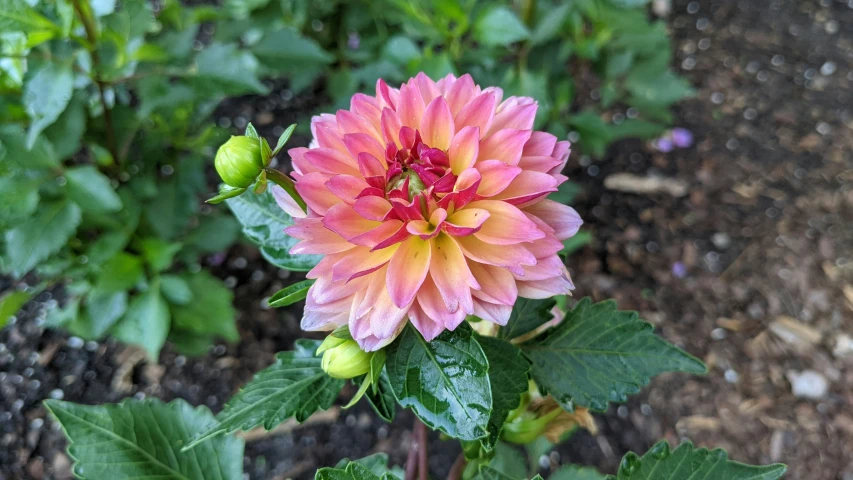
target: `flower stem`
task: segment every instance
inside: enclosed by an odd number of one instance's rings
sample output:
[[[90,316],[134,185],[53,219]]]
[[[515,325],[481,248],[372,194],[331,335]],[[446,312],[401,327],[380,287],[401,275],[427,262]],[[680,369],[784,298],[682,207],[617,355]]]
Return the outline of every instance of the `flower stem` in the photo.
[[[303,211],[307,213],[307,205],[300,195],[296,190],[294,182],[284,174],[277,170],[270,168],[265,169],[268,180],[269,180],[283,188],[300,207]]]
[[[450,470],[448,474],[447,480],[460,480],[466,464],[465,456],[461,452],[452,465]]]
[[[428,480],[428,468],[427,459],[428,455],[427,448],[427,426],[416,417],[415,423],[415,427],[418,439],[419,469],[419,480]]]

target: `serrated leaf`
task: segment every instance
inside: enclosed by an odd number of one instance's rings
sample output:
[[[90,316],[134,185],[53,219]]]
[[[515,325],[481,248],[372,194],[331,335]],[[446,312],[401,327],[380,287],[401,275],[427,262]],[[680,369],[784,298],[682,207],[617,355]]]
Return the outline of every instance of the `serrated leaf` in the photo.
[[[500,329],[499,334],[499,338],[510,340],[522,336],[535,330],[553,318],[551,311],[556,304],[556,300],[552,298],[542,299],[532,299],[518,298],[512,310],[510,318],[505,326]]]
[[[105,263],[100,272],[97,285],[99,289],[108,292],[125,291],[135,286],[144,272],[142,262],[140,258],[134,255],[123,252],[120,252]]]
[[[479,467],[476,475],[472,478],[475,480],[522,480],[524,477],[516,477],[508,475],[504,473],[499,470],[488,465],[483,465]]]
[[[677,371],[700,374],[706,371],[702,362],[654,334],[652,325],[639,319],[636,312],[619,311],[612,300],[593,304],[589,298],[585,298],[567,314],[562,323],[538,337],[523,344],[522,348],[532,363],[531,377],[566,408],[572,410],[576,405],[598,410],[605,410],[610,402],[624,402],[629,394],[635,394],[655,375],[665,372]]]
[[[187,305],[193,300],[193,293],[187,281],[178,275],[163,275],[161,278],[161,289],[164,296],[169,302],[175,305]]]
[[[384,420],[391,423],[395,417],[397,403],[386,372],[383,370],[380,375],[378,381],[374,382],[373,386],[365,393],[365,395],[375,412]]]
[[[112,333],[115,337],[127,343],[139,345],[148,353],[150,360],[157,361],[160,351],[168,335],[170,326],[170,318],[168,305],[160,292],[159,283],[153,282],[149,289],[133,298],[123,319],[113,328]]]
[[[31,149],[27,147],[27,135],[19,125],[11,124],[6,125],[0,125],[0,151],[5,151],[5,156],[4,160],[12,162],[23,168],[31,169],[34,168],[49,168],[59,166],[59,159],[50,141],[43,137],[39,137]]]
[[[317,471],[315,476],[315,480],[379,480],[380,476],[374,473],[367,467],[357,462],[350,462],[343,468],[322,468]]]
[[[238,49],[236,44],[213,43],[204,49],[196,58],[197,68],[197,76],[195,80],[199,82],[203,88],[209,88],[214,94],[233,95],[238,95],[250,93],[266,93],[267,89],[257,77],[258,61],[250,52]]]
[[[279,353],[274,364],[260,372],[233,397],[216,417],[217,423],[198,434],[187,448],[191,448],[217,435],[238,430],[248,430],[261,425],[268,430],[292,417],[302,423],[316,411],[331,408],[345,382],[328,376],[321,367],[321,358],[314,355],[321,342],[309,340],[297,340],[295,351]]]
[[[547,42],[555,38],[563,31],[563,27],[572,7],[570,4],[563,4],[555,7],[547,9],[537,23],[531,35],[530,41],[531,45],[539,45]]]
[[[180,450],[194,435],[213,424],[213,416],[206,407],[194,408],[181,399],[165,404],[157,400],[150,399],[141,401],[128,400],[118,404],[88,406],[48,399],[44,404],[62,426],[70,442],[69,454],[75,462],[74,472],[80,479],[147,480],[161,479],[180,480],[242,480],[244,441],[233,437],[221,437],[192,451],[184,452]]]
[[[89,334],[85,337],[97,339],[104,335],[125,313],[127,309],[128,295],[126,291],[106,291],[96,288],[86,297],[86,310],[89,321]]]
[[[507,341],[489,337],[476,336],[477,340],[486,356],[489,367],[489,380],[493,398],[492,409],[488,423],[488,434],[482,441],[484,446],[490,451],[496,445],[504,423],[509,413],[520,405],[521,396],[528,390],[528,373],[531,365],[524,357],[520,349]]]
[[[0,328],[2,328],[8,323],[9,319],[17,313],[23,305],[27,303],[32,296],[30,293],[23,291],[10,291],[0,295]]]
[[[752,466],[729,460],[725,451],[721,449],[709,450],[705,448],[696,448],[689,442],[682,443],[673,451],[666,441],[660,441],[641,457],[631,451],[623,458],[617,475],[607,475],[607,480],[699,480],[714,479],[737,480],[775,480],[781,478],[786,470],[786,466],[781,464],[762,466]]]
[[[561,467],[553,472],[549,477],[548,480],[604,480],[607,478],[592,467],[583,467],[575,465],[567,465]]]
[[[66,158],[70,157],[80,149],[80,141],[86,129],[86,122],[87,118],[86,109],[86,99],[85,90],[78,90],[73,96],[68,105],[55,122],[44,131],[44,135],[53,144],[56,154],[60,158]]]
[[[407,326],[400,335],[387,349],[386,370],[394,393],[401,406],[412,409],[426,425],[462,440],[476,440],[487,436],[489,416],[492,408],[492,393],[488,378],[489,366],[484,352],[474,337],[470,326],[463,322],[455,331],[445,331],[429,343],[411,326]]]
[[[527,463],[523,454],[516,448],[504,442],[500,442],[495,445],[494,455],[488,463],[489,467],[506,476],[517,479],[523,479],[527,478]]]
[[[321,46],[311,39],[304,37],[299,33],[289,28],[284,28],[277,31],[267,33],[261,41],[253,47],[252,52],[268,67],[278,70],[291,70],[301,67],[319,66],[329,64],[334,60],[334,56],[325,51]],[[282,45],[287,45],[287,48],[282,48]]]
[[[5,230],[20,222],[25,220],[36,210],[39,200],[38,181],[29,179],[22,175],[15,175],[0,178],[0,230]]]
[[[76,230],[81,218],[80,208],[74,203],[66,201],[54,201],[52,202],[43,202],[33,215],[25,222],[10,230],[6,231],[4,236],[6,247],[4,262],[4,269],[16,277],[21,277],[33,268],[40,262],[56,252],[63,247]]]
[[[478,18],[473,27],[473,34],[475,39],[480,43],[486,46],[505,46],[515,42],[527,39],[530,35],[528,30],[511,9],[503,6],[500,6],[490,9]]]
[[[182,244],[178,243],[173,243],[154,237],[149,237],[141,240],[139,245],[144,259],[151,269],[156,272],[162,271],[170,267],[177,252],[182,248]]]
[[[309,289],[315,280],[308,279],[298,282],[276,292],[268,301],[269,306],[274,307],[282,307],[291,305],[306,298]]]
[[[121,199],[116,193],[108,177],[101,173],[93,166],[88,165],[67,169],[64,173],[68,183],[69,194],[72,200],[80,206],[84,212],[101,213],[115,212],[121,210],[122,206]]]
[[[231,290],[227,288],[221,280],[203,270],[197,273],[189,273],[181,276],[190,289],[192,300],[184,305],[176,304],[171,307],[173,327],[177,329],[198,334],[218,335],[230,341],[237,341],[239,337],[235,322],[236,312],[232,304],[233,296]]]
[[[290,255],[289,250],[299,241],[283,233],[286,227],[293,225],[293,220],[276,202],[271,192],[267,191],[261,194],[248,194],[226,200],[227,204],[243,227],[243,232],[254,243],[259,246],[264,257],[275,265],[289,270],[302,271],[307,271],[314,267],[322,257],[318,255]]]
[[[41,132],[55,121],[65,109],[71,99],[73,92],[74,77],[71,63],[52,61],[43,63],[29,72],[25,80],[22,98],[22,103],[31,120],[27,135],[26,145],[28,149],[32,148]]]

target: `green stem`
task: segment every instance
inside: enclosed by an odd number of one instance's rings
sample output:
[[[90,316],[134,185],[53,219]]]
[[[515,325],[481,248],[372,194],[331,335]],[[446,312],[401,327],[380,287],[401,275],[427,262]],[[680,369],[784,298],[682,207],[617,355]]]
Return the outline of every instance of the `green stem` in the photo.
[[[283,188],[300,207],[303,211],[307,213],[307,205],[296,190],[294,181],[279,171],[268,167],[265,171],[269,180]]]

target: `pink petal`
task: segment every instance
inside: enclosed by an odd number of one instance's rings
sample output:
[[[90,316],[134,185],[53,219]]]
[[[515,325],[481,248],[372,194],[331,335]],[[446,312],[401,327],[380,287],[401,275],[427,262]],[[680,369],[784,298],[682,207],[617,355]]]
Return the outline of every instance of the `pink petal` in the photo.
[[[524,211],[538,217],[555,230],[555,234],[557,239],[562,241],[575,235],[583,223],[582,219],[574,209],[570,207],[548,199],[545,199],[532,205],[525,207]]]
[[[441,232],[443,223],[447,217],[447,213],[446,210],[439,208],[432,213],[429,221],[419,220],[410,221],[407,225],[407,231],[413,235],[417,235],[423,240],[428,240],[435,237]]]
[[[432,242],[432,258],[430,268],[430,275],[439,291],[448,311],[452,313],[460,309],[469,314],[473,313],[473,306],[471,298],[471,288],[480,288],[468,267],[467,262],[459,246],[451,236],[444,234],[439,234]]]
[[[381,111],[375,98],[361,93],[357,93],[351,98],[350,110],[362,117],[366,119],[378,130],[380,123]]]
[[[537,258],[537,265],[524,267],[524,275],[515,276],[516,280],[531,281],[545,280],[562,275],[562,271],[566,270],[562,260],[558,255],[554,254],[547,257],[541,258]]]
[[[474,297],[492,303],[512,306],[515,302],[518,296],[518,292],[515,279],[510,271],[504,268],[486,264],[470,261],[468,266],[475,278],[481,286],[480,290],[476,290],[472,292]]]
[[[399,104],[397,109],[397,113],[402,125],[415,129],[419,128],[425,107],[423,99],[417,86],[413,88],[405,84],[400,87],[400,95]]]
[[[378,159],[383,159],[385,156],[385,147],[377,141],[373,136],[361,133],[355,133],[353,134],[347,134],[342,137],[348,151],[354,160],[357,160],[360,153],[367,153]]]
[[[399,242],[396,241],[388,242],[392,239],[396,238],[398,231],[402,230],[404,226],[403,222],[396,220],[389,220],[381,223],[378,227],[354,237],[349,240],[352,244],[368,247],[372,252]]]
[[[475,84],[470,74],[465,74],[457,79],[450,87],[445,96],[447,102],[451,112],[455,115],[476,95]]]
[[[479,147],[479,127],[473,126],[466,126],[458,131],[452,138],[447,154],[450,164],[451,170],[454,174],[459,175],[463,171],[473,166],[478,157]]]
[[[399,99],[399,91],[391,88],[381,78],[377,80],[376,90],[377,92],[376,97],[379,102],[378,108],[383,108],[387,107],[392,109],[396,109],[396,106]]]
[[[455,130],[453,117],[449,108],[444,98],[440,96],[436,96],[429,104],[426,109],[420,123],[420,130],[423,140],[428,146],[442,150],[447,150],[450,146]]]
[[[441,199],[440,204],[442,208],[449,208],[451,204],[457,209],[463,208],[476,197],[479,186],[481,182],[481,175],[475,168],[470,168],[465,170],[458,176],[452,192]]]
[[[392,142],[399,148],[402,146],[399,140],[399,135],[402,125],[398,116],[394,111],[389,108],[385,108],[382,112],[381,119],[381,128],[383,139],[385,144]]]
[[[336,119],[338,124],[338,128],[342,135],[357,133],[363,133],[371,136],[378,141],[383,140],[377,128],[378,126],[374,126],[370,121],[363,117],[347,110],[338,110],[336,114]]]
[[[396,245],[385,249],[373,251],[366,247],[357,247],[348,252],[343,258],[334,265],[333,270],[333,281],[346,281],[373,272],[387,263],[396,251],[398,246]]]
[[[419,331],[426,341],[431,341],[441,333],[444,331],[444,324],[435,320],[431,316],[426,314],[418,302],[414,302],[408,312],[408,317],[413,326]]]
[[[495,115],[490,133],[494,133],[500,130],[507,129],[532,130],[537,110],[537,103],[531,99],[529,99],[531,103],[513,105],[507,108],[503,108]]]
[[[540,131],[534,131],[528,141],[525,145],[523,151],[523,156],[551,156],[557,141],[557,137],[549,133]]]
[[[490,197],[499,193],[506,189],[517,176],[522,172],[521,168],[514,166],[510,166],[500,160],[487,160],[476,163],[476,168],[479,172],[482,178],[476,193],[482,197]]]
[[[448,218],[444,226],[444,231],[453,236],[463,236],[473,234],[480,230],[483,224],[489,217],[490,213],[486,210],[474,208],[466,208],[457,211]]]
[[[474,235],[471,236],[459,237],[455,239],[463,251],[465,256],[477,262],[501,267],[509,269],[512,273],[523,274],[523,270],[522,266],[528,266],[536,264],[536,259],[523,245],[495,245],[481,241]]]
[[[369,220],[379,221],[383,221],[392,208],[391,203],[383,197],[375,196],[364,196],[356,200],[353,207],[356,212],[363,217]]]
[[[474,126],[479,127],[479,131],[481,136],[488,132],[493,120],[496,101],[495,95],[492,93],[484,92],[467,103],[458,113],[455,118],[456,129],[460,130],[467,126]]]
[[[557,295],[570,294],[574,287],[569,277],[567,271],[563,275],[557,276],[550,279],[533,281],[521,281],[517,282],[520,297],[526,298],[537,299],[548,298]]]
[[[313,300],[315,305],[323,305],[338,301],[346,297],[350,297],[350,301],[358,290],[366,289],[371,278],[367,277],[362,277],[347,283],[332,281],[331,276],[321,276],[316,281],[309,291],[309,297]]]
[[[373,229],[379,226],[381,222],[366,219],[357,213],[351,205],[340,203],[328,209],[322,221],[325,227],[334,232],[349,240]]]
[[[311,164],[319,171],[330,174],[342,174],[359,175],[359,171],[355,160],[347,155],[336,150],[327,148],[315,148],[304,151],[304,157],[305,161]]]
[[[304,175],[294,184],[297,191],[312,211],[320,215],[325,215],[328,209],[341,201],[327,189],[325,183],[329,180],[330,176],[322,173],[315,172]]]
[[[358,155],[358,162],[359,172],[366,178],[379,176],[384,177],[386,173],[386,164],[374,156],[365,152],[363,152]]]
[[[496,159],[501,160],[510,165],[517,165],[520,159],[524,144],[527,142],[531,134],[531,130],[525,130],[503,129],[481,140],[479,148],[479,159]]]
[[[288,214],[295,219],[300,218],[305,218],[307,214],[283,188],[277,185],[273,185],[271,190],[274,198],[279,207],[283,209]]]
[[[557,182],[555,178],[549,174],[532,171],[522,171],[510,184],[507,188],[492,197],[494,200],[502,200],[514,205],[520,205],[534,200],[543,197],[551,192],[557,191]]]
[[[474,315],[482,319],[502,326],[506,325],[511,315],[512,309],[512,305],[495,304],[474,298]]]
[[[391,299],[397,307],[403,308],[413,301],[429,270],[430,265],[431,249],[430,242],[413,235],[401,244],[389,262],[386,280],[387,286]]]
[[[293,237],[303,240],[290,249],[290,253],[295,254],[323,254],[336,253],[348,250],[353,247],[351,244],[339,235],[326,228],[322,223],[322,219],[318,218],[306,218],[297,220],[295,224],[286,228],[285,233]]]
[[[425,280],[417,296],[417,302],[427,317],[440,324],[445,328],[449,330],[453,330],[466,318],[467,314],[463,308],[457,308],[453,311],[449,311],[443,298],[431,275],[430,274]],[[473,312],[473,299],[471,304]]]
[[[420,72],[415,78],[415,82],[419,89],[422,97],[425,104],[429,104],[434,99],[440,96],[440,92],[435,82],[422,72]]]
[[[343,201],[350,204],[354,203],[361,192],[369,186],[362,178],[350,175],[336,175],[327,181],[325,185],[331,193]]]
[[[510,245],[522,242],[530,242],[544,237],[545,235],[534,222],[527,218],[523,212],[516,207],[505,202],[489,200],[471,202],[467,208],[480,208],[488,211],[491,215],[475,235],[479,239],[491,244],[502,245]]]
[[[518,163],[517,166],[525,170],[547,173],[549,173],[557,167],[561,166],[563,164],[560,160],[550,156],[528,156],[523,154]]]

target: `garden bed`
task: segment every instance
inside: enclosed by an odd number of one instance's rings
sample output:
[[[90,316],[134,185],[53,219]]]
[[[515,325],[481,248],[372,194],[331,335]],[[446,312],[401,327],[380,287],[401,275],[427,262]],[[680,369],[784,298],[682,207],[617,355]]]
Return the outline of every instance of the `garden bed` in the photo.
[[[853,335],[853,172],[849,106],[852,93],[847,50],[853,41],[853,11],[840,1],[778,2],[768,5],[744,1],[676,1],[669,19],[677,48],[675,65],[695,84],[698,94],[678,107],[676,123],[695,132],[695,146],[663,154],[636,140],[619,142],[597,163],[573,153],[567,174],[586,188],[575,203],[595,241],[568,259],[579,297],[615,298],[622,309],[637,309],[668,339],[707,362],[708,376],[662,375],[644,393],[598,417],[599,435],[579,433],[540,464],[548,468],[571,461],[613,472],[627,450],[645,451],[655,440],[689,438],[700,445],[724,447],[735,460],[761,464],[779,461],[789,464],[789,478],[847,478],[853,474],[848,452],[853,438],[853,354],[836,347],[841,334]],[[128,396],[154,396],[167,400],[182,398],[218,411],[236,389],[299,337],[300,305],[286,310],[263,309],[261,300],[300,277],[271,267],[250,246],[237,246],[224,258],[208,257],[212,272],[234,287],[241,342],[214,346],[206,356],[186,359],[167,346],[157,366],[145,362],[137,350],[113,342],[85,342],[38,326],[43,303],[62,300],[62,291],[43,292],[0,337],[0,478],[71,478],[64,438],[39,404],[43,398],[58,398],[88,404],[112,402]],[[405,412],[388,426],[361,404],[350,410],[335,411],[310,425],[251,440],[246,446],[246,470],[253,479],[312,478],[316,468],[377,451],[389,452],[393,463],[403,464],[409,447],[412,416]],[[280,100],[248,99],[223,105],[218,116],[252,121],[266,137],[320,104],[310,96],[287,100],[279,85],[271,95]],[[605,179],[614,174],[657,175],[687,187],[685,196],[615,191],[604,187]],[[812,369],[828,383],[828,392],[817,400],[792,395],[792,374]],[[434,475],[446,473],[457,453],[452,443],[439,444],[435,436],[429,464]]]

